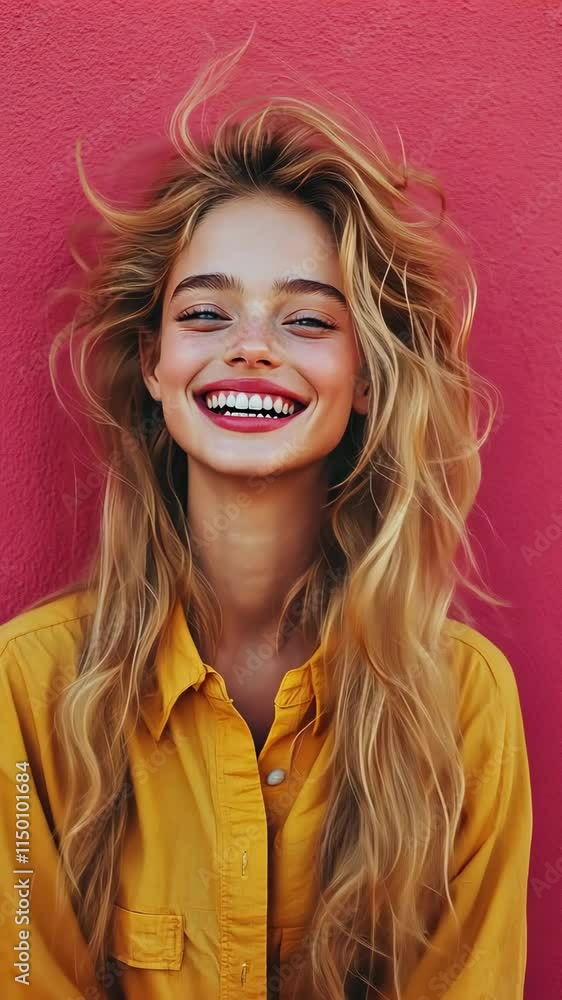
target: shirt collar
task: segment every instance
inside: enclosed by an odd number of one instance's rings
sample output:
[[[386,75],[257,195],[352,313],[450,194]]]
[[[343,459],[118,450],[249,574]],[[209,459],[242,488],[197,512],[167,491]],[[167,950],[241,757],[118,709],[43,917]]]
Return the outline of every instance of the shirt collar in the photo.
[[[210,668],[202,661],[187,625],[181,600],[177,599],[174,606],[155,658],[155,675],[156,683],[152,692],[144,696],[141,707],[141,713],[155,740],[159,740],[175,702],[183,692],[191,687],[199,688]]]
[[[217,673],[214,669],[203,662],[188,627],[181,601],[177,599],[155,659],[155,670],[156,682],[154,690],[142,699],[141,713],[155,741],[159,740],[175,703],[182,693],[192,687],[197,691],[208,673]],[[321,651],[318,646],[310,658],[300,666],[289,671],[291,683],[302,683],[304,689],[310,683],[316,702],[316,714],[313,727],[314,735],[318,732],[326,706],[325,681]]]

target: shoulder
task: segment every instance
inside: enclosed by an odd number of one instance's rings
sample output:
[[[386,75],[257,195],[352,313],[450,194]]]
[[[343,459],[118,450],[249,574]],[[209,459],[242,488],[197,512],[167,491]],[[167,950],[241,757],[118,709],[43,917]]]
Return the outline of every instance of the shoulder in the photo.
[[[90,590],[76,590],[45,602],[40,606],[27,609],[0,625],[0,682],[5,690],[6,683],[13,693],[26,690],[30,698],[39,691],[59,681],[68,683],[75,674],[76,657],[84,632],[84,627],[95,606],[95,594]]]
[[[489,639],[472,627],[460,622],[447,619],[447,632],[451,639],[451,663],[458,676],[459,705],[458,720],[466,782],[468,810],[479,822],[493,824],[516,803],[519,820],[527,829],[531,828],[531,804],[530,777],[525,732],[515,671],[506,655]]]
[[[468,725],[473,716],[480,714],[488,706],[509,718],[518,717],[520,710],[519,692],[516,676],[512,665],[503,651],[492,641],[472,626],[454,619],[446,619],[445,633],[450,642],[451,667],[457,676],[459,688],[459,709],[462,720]]]

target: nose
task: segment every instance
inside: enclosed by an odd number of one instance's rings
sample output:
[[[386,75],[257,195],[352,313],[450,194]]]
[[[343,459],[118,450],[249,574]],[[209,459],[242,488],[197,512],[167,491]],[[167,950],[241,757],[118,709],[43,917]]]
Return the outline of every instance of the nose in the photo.
[[[224,359],[227,364],[235,366],[243,365],[249,367],[274,369],[279,366],[281,362],[275,340],[265,318],[261,314],[250,319],[240,327],[228,344]]]

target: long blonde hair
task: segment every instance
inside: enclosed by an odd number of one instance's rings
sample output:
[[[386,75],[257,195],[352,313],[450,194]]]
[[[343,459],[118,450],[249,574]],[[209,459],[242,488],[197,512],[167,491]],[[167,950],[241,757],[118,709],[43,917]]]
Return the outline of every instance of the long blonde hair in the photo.
[[[400,993],[443,907],[454,909],[449,890],[449,869],[465,791],[457,727],[457,681],[448,667],[445,619],[461,585],[491,604],[504,604],[471,579],[478,570],[465,525],[482,476],[479,453],[495,418],[494,387],[470,370],[466,351],[476,303],[476,280],[467,259],[440,231],[448,221],[442,188],[432,174],[392,159],[371,127],[364,129],[327,102],[279,96],[238,105],[219,122],[210,138],[196,140],[188,123],[194,108],[220,89],[249,42],[203,69],[170,118],[170,154],[139,207],[113,207],[90,187],[77,156],[82,189],[97,213],[98,259],[89,267],[73,253],[88,277],[72,319],[55,338],[50,355],[51,378],[60,402],[54,363],[63,342],[68,342],[74,378],[101,445],[105,480],[97,548],[82,585],[94,589],[96,599],[74,679],[64,691],[57,709],[57,730],[64,754],[66,811],[60,829],[60,868],[96,965],[109,955],[109,918],[116,893],[127,812],[127,735],[137,722],[140,700],[151,685],[154,656],[178,598],[183,602],[190,629],[216,650],[220,637],[220,607],[194,556],[187,524],[187,458],[172,438],[143,381],[138,350],[141,331],[158,352],[163,293],[172,265],[206,212],[214,205],[256,191],[287,194],[314,208],[329,225],[338,246],[346,295],[372,390],[368,416],[352,415],[344,437],[333,455],[327,519],[317,558],[287,594],[281,621],[299,604],[298,625],[322,644],[329,688],[333,781],[319,838],[318,875],[321,891],[311,928],[308,968],[319,997],[342,999],[354,978]],[[410,195],[412,180],[438,193],[441,209],[437,220]]]

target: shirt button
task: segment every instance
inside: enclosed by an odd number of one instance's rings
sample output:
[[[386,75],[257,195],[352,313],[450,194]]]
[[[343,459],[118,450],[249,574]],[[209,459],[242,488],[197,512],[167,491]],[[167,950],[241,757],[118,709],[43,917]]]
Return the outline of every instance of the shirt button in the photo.
[[[281,783],[285,778],[286,774],[285,770],[280,768],[276,768],[269,772],[266,777],[266,783],[269,785],[276,785]]]

